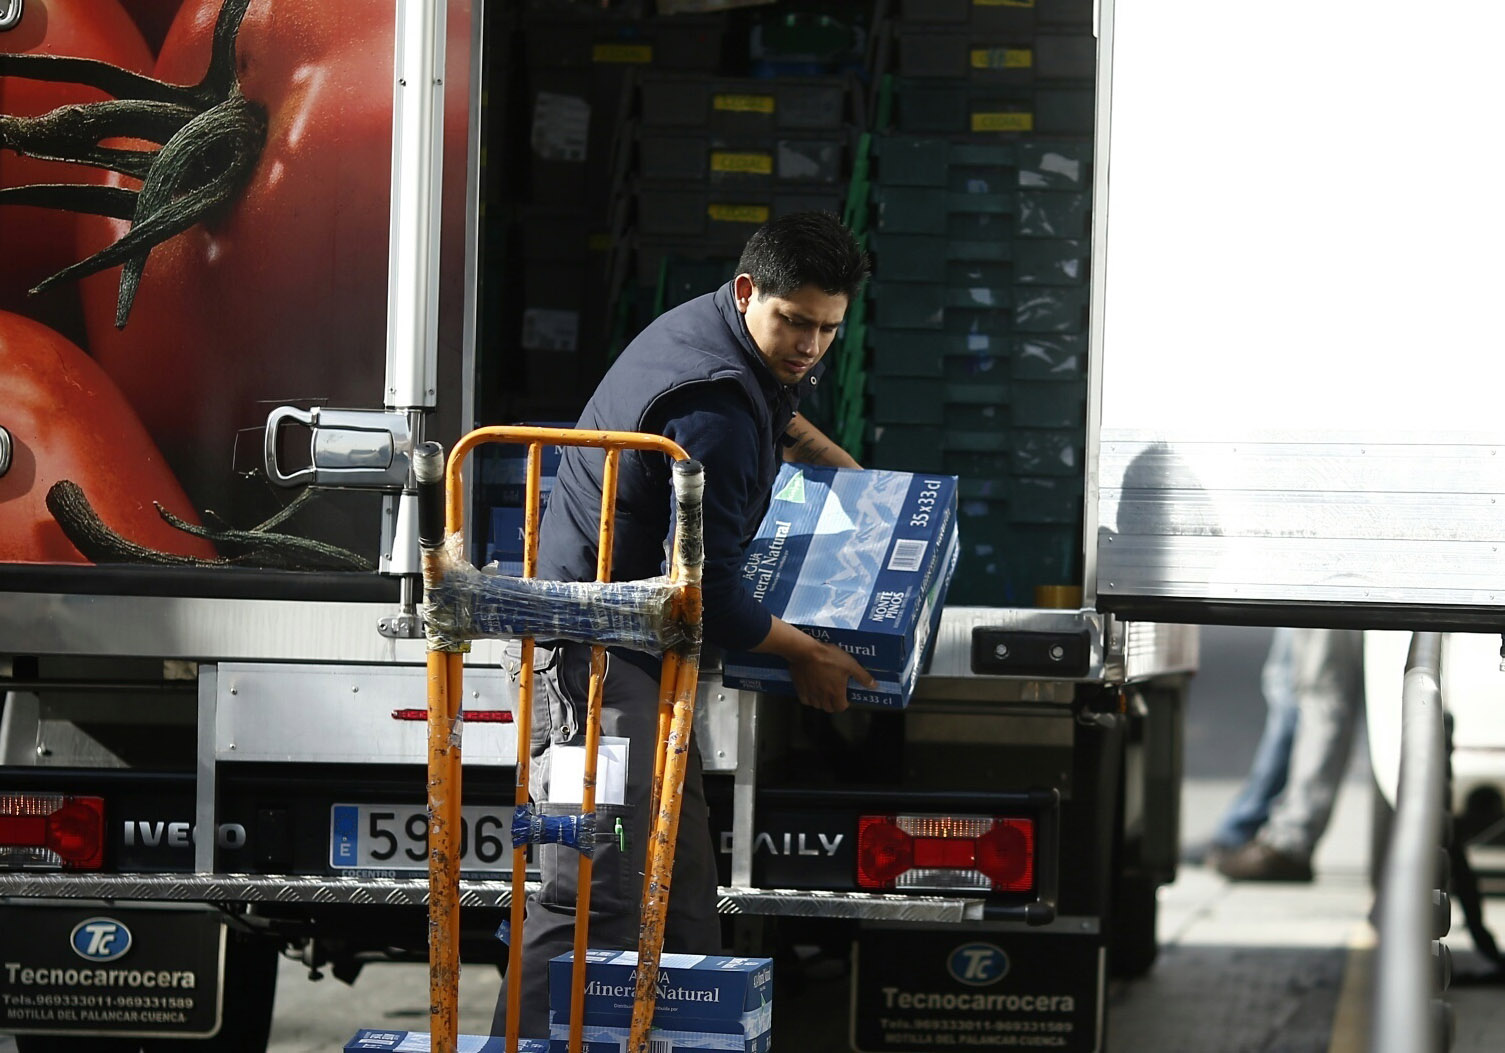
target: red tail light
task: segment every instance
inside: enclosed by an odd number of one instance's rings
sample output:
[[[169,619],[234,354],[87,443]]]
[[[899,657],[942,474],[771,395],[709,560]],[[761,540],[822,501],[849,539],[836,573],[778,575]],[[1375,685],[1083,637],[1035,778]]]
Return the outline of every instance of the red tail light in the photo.
[[[104,850],[104,800],[96,797],[77,797],[60,794],[0,793],[0,867],[31,869],[98,869],[102,866]]]
[[[857,883],[861,888],[909,890],[975,889],[979,891],[1014,892],[1030,891],[1034,883],[1035,825],[1033,819],[978,816],[890,815],[858,818],[857,857]]]
[[[508,710],[465,710],[462,715],[465,723],[478,724],[484,723],[509,724],[514,722],[513,713]],[[429,712],[425,709],[405,708],[393,710],[391,716],[393,720],[418,722],[427,721]]]

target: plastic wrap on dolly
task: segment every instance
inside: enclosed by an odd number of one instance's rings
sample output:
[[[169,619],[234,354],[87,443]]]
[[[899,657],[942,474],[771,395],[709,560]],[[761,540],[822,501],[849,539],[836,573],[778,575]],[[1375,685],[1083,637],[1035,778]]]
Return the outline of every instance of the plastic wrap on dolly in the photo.
[[[440,559],[426,562],[423,613],[431,650],[460,651],[473,639],[531,636],[540,640],[565,640],[623,647],[660,655],[689,644],[688,628],[671,614],[677,588],[665,577],[618,583],[564,582],[484,574],[463,558],[463,537],[454,533],[447,538]]]

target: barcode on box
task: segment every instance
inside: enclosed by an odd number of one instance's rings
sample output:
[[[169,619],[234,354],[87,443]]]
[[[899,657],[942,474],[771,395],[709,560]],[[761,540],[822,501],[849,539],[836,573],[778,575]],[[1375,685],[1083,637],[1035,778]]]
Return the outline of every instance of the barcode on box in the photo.
[[[671,1040],[665,1039],[649,1039],[649,1053],[673,1053],[673,1045]]]
[[[927,541],[922,539],[900,539],[895,541],[887,568],[890,571],[915,573],[921,570],[928,545]]]

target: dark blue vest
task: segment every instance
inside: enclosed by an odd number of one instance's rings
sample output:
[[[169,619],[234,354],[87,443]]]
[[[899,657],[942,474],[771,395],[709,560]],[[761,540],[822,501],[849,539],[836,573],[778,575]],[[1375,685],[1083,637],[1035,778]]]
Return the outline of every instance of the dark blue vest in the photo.
[[[660,316],[630,343],[605,375],[580,417],[579,428],[660,433],[665,423],[663,405],[666,397],[703,384],[734,384],[740,387],[759,432],[758,451],[745,459],[748,473],[755,473],[749,492],[762,495],[756,506],[744,510],[741,540],[745,546],[762,519],[781,461],[780,440],[798,404],[798,390],[781,386],[756,351],[728,284],[714,293],[703,295]],[[538,576],[555,580],[585,581],[596,579],[598,525],[604,453],[588,448],[566,447],[541,531]],[[620,460],[612,579],[622,581],[651,577],[662,572],[672,501],[670,470],[665,456],[627,451]]]

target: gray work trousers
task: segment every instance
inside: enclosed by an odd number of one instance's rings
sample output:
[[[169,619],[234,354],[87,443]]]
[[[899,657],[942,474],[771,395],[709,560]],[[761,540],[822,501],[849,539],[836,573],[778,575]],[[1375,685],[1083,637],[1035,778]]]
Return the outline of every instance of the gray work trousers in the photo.
[[[1274,804],[1258,839],[1283,853],[1308,859],[1328,825],[1339,788],[1348,765],[1352,742],[1364,704],[1363,634],[1360,630],[1282,629],[1276,632],[1290,634],[1290,686],[1299,710],[1285,790]]]
[[[597,805],[597,827],[609,830],[621,816],[629,834],[626,853],[613,841],[595,845],[590,902],[589,947],[636,951],[650,814],[660,683],[632,663],[608,654],[602,711],[602,736],[630,739],[625,805]],[[549,1037],[549,960],[572,950],[579,854],[559,844],[536,847],[543,885],[526,903],[521,977],[505,977],[493,1019],[492,1034],[504,1035],[508,983],[522,983],[520,1036],[535,1038]],[[665,952],[716,954],[720,951],[716,863],[698,752],[692,740],[683,792],[664,944]],[[566,642],[554,650],[536,647],[530,795],[545,815],[579,812],[579,804],[549,805],[550,753],[553,745],[583,745],[590,672],[590,646]]]

